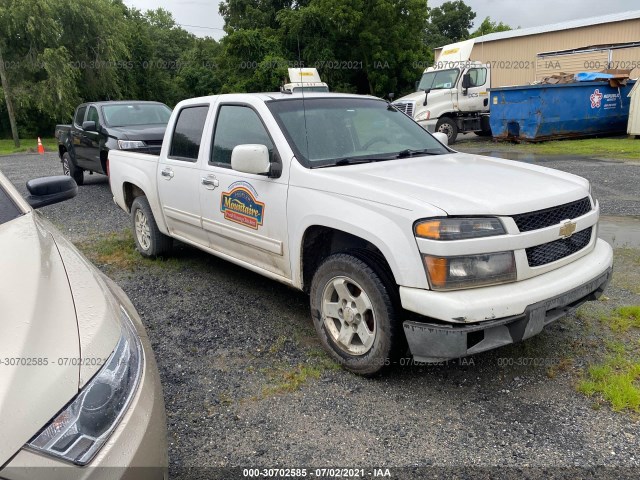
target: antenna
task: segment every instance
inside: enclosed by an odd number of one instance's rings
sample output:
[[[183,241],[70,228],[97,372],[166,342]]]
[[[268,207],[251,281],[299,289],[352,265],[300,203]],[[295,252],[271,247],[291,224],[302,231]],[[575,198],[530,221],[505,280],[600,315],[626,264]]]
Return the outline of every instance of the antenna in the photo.
[[[304,90],[305,90],[304,86],[304,82],[302,82],[301,89],[302,98],[303,114],[305,135],[306,151],[306,155],[308,161],[309,159],[309,150],[308,133],[306,117],[305,97]],[[300,79],[302,80],[304,76],[302,74],[302,66],[300,44],[299,39],[299,35],[297,35],[298,58],[298,62],[300,71]]]

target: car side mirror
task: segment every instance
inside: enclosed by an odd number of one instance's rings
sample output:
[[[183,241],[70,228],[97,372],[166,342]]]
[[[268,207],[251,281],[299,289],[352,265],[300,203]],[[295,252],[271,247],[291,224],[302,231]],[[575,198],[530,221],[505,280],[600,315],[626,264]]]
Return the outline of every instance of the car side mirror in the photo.
[[[231,166],[233,170],[245,173],[261,175],[269,175],[271,171],[271,164],[269,158],[269,153],[268,149],[265,145],[255,144],[246,144],[242,145],[237,145],[233,150],[231,156]]]
[[[82,124],[82,129],[85,131],[92,132],[96,132],[98,131],[96,122],[94,121],[84,121]]]
[[[470,73],[467,73],[463,75],[462,80],[462,87],[464,90],[463,94],[466,95],[467,93],[468,88],[472,87],[473,85],[472,84],[471,77]]]
[[[76,196],[78,192],[78,187],[74,179],[68,176],[50,176],[29,180],[26,184],[29,195],[25,198],[31,207],[35,209],[70,199]]]
[[[446,146],[448,145],[448,136],[444,133],[440,132],[436,132],[432,134],[438,141]]]

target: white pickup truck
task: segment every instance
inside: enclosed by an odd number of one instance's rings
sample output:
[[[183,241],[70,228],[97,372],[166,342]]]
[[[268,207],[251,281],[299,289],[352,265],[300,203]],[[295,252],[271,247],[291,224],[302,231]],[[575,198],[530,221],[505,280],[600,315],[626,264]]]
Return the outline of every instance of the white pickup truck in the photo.
[[[435,362],[473,354],[531,337],[581,303],[599,297],[611,276],[612,248],[597,236],[599,205],[591,196],[589,182],[581,177],[534,165],[455,152],[387,102],[374,97],[326,93],[300,94],[278,93],[270,94],[231,94],[185,100],[176,106],[168,125],[160,156],[120,151],[110,151],[110,183],[116,204],[131,214],[137,248],[143,256],[166,254],[174,238],[310,294],[312,320],[327,352],[347,369],[365,375],[373,374],[410,350],[417,362]]]

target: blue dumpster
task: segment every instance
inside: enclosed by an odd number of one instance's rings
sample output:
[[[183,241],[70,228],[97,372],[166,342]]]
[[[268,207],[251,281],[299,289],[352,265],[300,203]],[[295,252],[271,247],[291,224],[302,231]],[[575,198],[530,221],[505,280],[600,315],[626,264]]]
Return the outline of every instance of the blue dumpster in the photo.
[[[546,84],[495,88],[490,89],[490,125],[494,138],[533,141],[619,133],[626,132],[630,101],[627,95],[636,81],[628,81],[625,86],[611,87],[607,81],[592,81],[550,85]]]

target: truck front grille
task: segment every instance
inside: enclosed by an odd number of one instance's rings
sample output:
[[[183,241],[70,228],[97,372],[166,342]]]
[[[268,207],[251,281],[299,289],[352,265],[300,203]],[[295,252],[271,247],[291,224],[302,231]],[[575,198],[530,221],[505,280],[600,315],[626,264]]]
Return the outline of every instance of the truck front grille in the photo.
[[[400,111],[404,113],[411,118],[413,118],[414,111],[415,107],[415,102],[402,102],[398,103],[394,103],[393,105]]]
[[[583,249],[590,243],[593,228],[589,228],[579,232],[568,238],[559,239],[548,243],[531,247],[526,249],[526,253],[528,261],[530,267],[535,267],[544,265],[566,257]]]
[[[564,220],[577,218],[587,213],[591,210],[591,203],[588,196],[583,199],[558,206],[531,212],[513,216],[514,221],[518,227],[520,232],[523,232],[540,229],[558,224]]]

